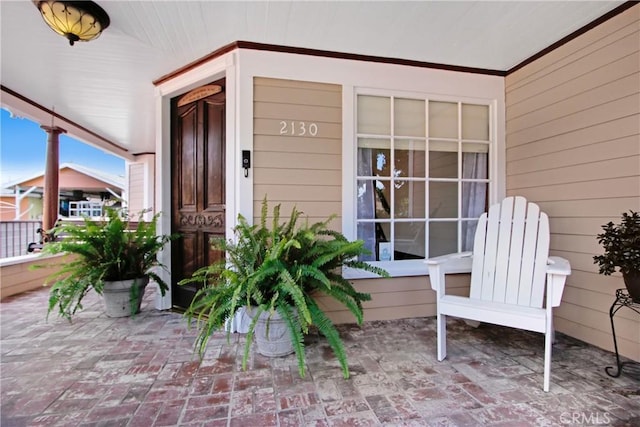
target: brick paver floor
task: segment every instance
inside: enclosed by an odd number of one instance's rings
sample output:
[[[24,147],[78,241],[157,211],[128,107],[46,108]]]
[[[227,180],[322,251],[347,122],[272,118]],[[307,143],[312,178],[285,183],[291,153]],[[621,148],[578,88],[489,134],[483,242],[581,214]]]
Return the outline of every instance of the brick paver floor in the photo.
[[[110,319],[104,315],[99,297],[90,295],[84,310],[70,323],[53,315],[46,322],[47,288],[9,298],[0,304],[1,348],[0,378],[2,427],[21,426],[368,426],[528,426],[593,425],[640,426],[640,383],[633,369],[616,379],[607,376],[603,368],[614,363],[614,355],[558,333],[553,355],[551,391],[542,392],[543,335],[487,325],[474,328],[454,319],[449,322],[449,357],[441,363],[435,359],[435,318],[415,318],[397,321],[367,322],[361,327],[341,324],[340,331],[347,347],[351,376],[347,381],[324,340],[310,335],[307,345],[308,374],[303,380],[298,375],[295,357],[269,359],[253,353],[247,371],[241,369],[242,334],[234,334],[229,345],[222,334],[214,335],[202,360],[193,355],[194,329],[189,329],[181,313],[153,310],[153,291],[147,290],[141,313],[133,318]]]

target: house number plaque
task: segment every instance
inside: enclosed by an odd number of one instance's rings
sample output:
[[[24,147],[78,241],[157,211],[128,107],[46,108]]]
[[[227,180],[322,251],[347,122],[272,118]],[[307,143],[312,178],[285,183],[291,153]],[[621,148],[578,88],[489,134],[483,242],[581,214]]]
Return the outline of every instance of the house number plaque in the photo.
[[[315,137],[318,133],[318,126],[315,122],[297,121],[280,121],[280,135],[301,136],[310,136]]]

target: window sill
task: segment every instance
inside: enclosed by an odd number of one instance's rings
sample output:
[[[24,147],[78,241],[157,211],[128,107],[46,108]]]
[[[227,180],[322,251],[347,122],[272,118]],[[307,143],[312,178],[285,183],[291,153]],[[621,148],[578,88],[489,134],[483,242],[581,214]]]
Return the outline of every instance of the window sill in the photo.
[[[424,276],[428,276],[428,269],[425,260],[418,260],[392,261],[384,261],[370,262],[370,264],[384,269],[389,273],[391,277]],[[345,267],[342,273],[344,278],[349,279],[360,279],[379,278],[378,275],[362,270]]]

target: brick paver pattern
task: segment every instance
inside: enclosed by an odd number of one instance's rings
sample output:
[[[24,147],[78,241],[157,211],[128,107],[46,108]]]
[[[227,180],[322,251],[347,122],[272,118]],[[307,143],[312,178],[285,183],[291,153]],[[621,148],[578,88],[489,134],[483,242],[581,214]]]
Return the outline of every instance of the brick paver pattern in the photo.
[[[140,314],[132,318],[109,319],[104,313],[101,298],[92,294],[72,323],[52,315],[46,320],[48,288],[8,298],[0,304],[1,343],[0,378],[2,427],[25,426],[371,426],[525,426],[592,425],[640,426],[640,381],[634,368],[614,379],[606,375],[603,368],[614,364],[614,354],[558,333],[553,351],[551,391],[543,393],[543,335],[489,325],[474,328],[457,319],[449,319],[448,357],[442,363],[436,360],[435,318],[431,317],[388,321],[366,321],[362,327],[341,324],[339,328],[347,349],[351,378],[344,380],[339,365],[323,338],[311,333],[306,340],[308,373],[304,379],[299,377],[295,357],[267,358],[253,352],[246,372],[240,368],[244,334],[233,334],[229,344],[223,332],[212,336],[202,361],[193,351],[196,332],[180,313],[153,309],[154,290],[148,287]]]

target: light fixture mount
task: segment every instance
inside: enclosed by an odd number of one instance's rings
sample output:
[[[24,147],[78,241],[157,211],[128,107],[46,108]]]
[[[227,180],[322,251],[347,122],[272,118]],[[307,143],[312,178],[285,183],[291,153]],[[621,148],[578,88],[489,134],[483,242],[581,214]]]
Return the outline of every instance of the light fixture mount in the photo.
[[[39,0],[32,0],[39,10],[44,20],[52,30],[68,39],[71,46],[78,41],[90,41],[100,36],[101,32],[109,26],[110,22],[108,14],[98,5],[92,1]]]

